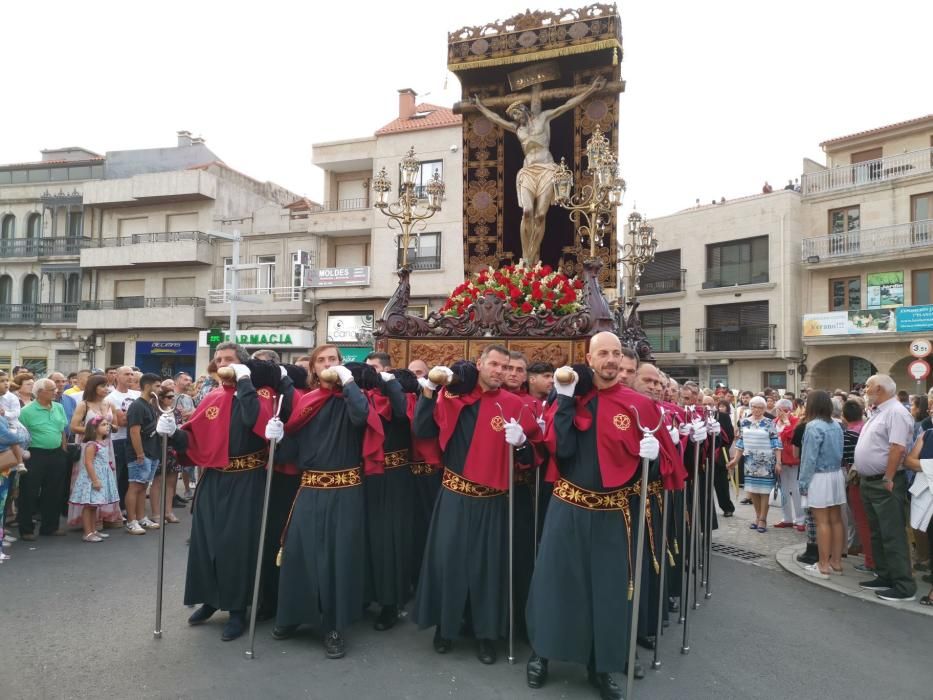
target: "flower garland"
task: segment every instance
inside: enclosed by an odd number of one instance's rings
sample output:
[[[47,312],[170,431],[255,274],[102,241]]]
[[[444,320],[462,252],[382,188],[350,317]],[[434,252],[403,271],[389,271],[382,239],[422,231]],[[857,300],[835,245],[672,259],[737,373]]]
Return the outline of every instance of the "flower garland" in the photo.
[[[454,289],[450,297],[441,309],[441,313],[448,316],[460,316],[466,314],[469,306],[477,299],[491,293],[508,302],[514,315],[524,315],[561,316],[579,311],[582,306],[583,281],[577,278],[571,279],[548,266],[539,264],[531,268],[520,262],[497,270],[491,267],[478,273]]]

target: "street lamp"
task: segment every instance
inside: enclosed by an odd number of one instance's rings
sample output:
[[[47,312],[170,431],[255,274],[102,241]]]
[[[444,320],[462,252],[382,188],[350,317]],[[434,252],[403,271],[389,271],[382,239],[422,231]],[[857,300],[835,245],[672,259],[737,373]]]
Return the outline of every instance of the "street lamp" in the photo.
[[[400,232],[400,242],[402,253],[401,268],[409,270],[408,254],[412,236],[416,238],[426,226],[425,221],[441,210],[445,187],[437,169],[423,190],[427,200],[427,205],[420,203],[416,183],[421,166],[412,146],[400,164],[401,190],[399,201],[389,204],[389,193],[392,189],[392,183],[384,166],[374,179],[372,184],[375,195],[374,206],[387,217],[389,228],[397,228]],[[418,211],[419,205],[423,209]]]
[[[573,175],[562,158],[553,183],[555,202],[570,212],[569,216],[575,225],[582,244],[588,240],[591,260],[596,260],[598,246],[604,245],[608,219],[612,210],[620,206],[626,186],[624,179],[618,175],[618,163],[610,148],[610,144],[597,125],[586,146],[587,172],[593,179],[592,183],[584,185],[578,193],[573,193]]]

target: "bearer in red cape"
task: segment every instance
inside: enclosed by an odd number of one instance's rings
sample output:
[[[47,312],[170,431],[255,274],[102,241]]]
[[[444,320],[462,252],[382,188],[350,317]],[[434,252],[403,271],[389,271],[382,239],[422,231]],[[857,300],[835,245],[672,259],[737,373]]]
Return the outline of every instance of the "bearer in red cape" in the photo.
[[[540,688],[547,680],[549,658],[586,665],[590,679],[604,698],[622,698],[622,692],[609,673],[625,671],[629,646],[629,622],[632,611],[628,592],[633,591],[632,530],[638,504],[637,484],[643,459],[658,460],[657,470],[667,488],[682,487],[683,470],[669,435],[662,430],[657,438],[643,436],[637,422],[654,429],[661,416],[652,401],[621,384],[622,349],[618,337],[611,333],[597,333],[591,340],[587,361],[592,370],[581,367],[570,384],[556,383],[557,401],[547,427],[547,441],[554,459],[549,466],[549,479],[554,479],[554,489],[539,548],[526,611],[529,638],[534,652],[527,666],[528,685]],[[576,383],[592,385],[575,393]]]
[[[460,361],[451,368],[434,368],[460,380],[441,389],[429,379],[423,379],[425,390],[415,409],[414,435],[424,438],[437,436],[445,460],[442,485],[429,530],[413,614],[420,627],[436,626],[434,648],[440,654],[451,649],[451,640],[459,636],[464,617],[478,641],[478,658],[487,665],[496,662],[495,641],[506,634],[508,617],[508,526],[509,450],[514,450],[516,468],[530,468],[534,462],[533,445],[543,439],[536,423],[519,398],[500,389],[509,359],[509,351],[501,345],[487,346],[476,365]]]
[[[337,375],[339,386],[330,383],[321,368],[315,365],[321,386],[306,395],[297,403],[285,428],[286,436],[276,454],[281,461],[295,463],[300,473],[300,486],[282,536],[280,581],[274,638],[283,639],[292,636],[299,625],[308,624],[322,634],[327,658],[336,659],[345,656],[345,643],[341,632],[362,616],[366,564],[364,482],[366,477],[384,471],[383,424],[361,389],[360,381],[367,371],[379,376],[371,367],[358,363],[328,367]]]
[[[269,386],[273,384],[284,397],[282,416],[287,418],[291,402],[292,384],[281,367],[266,361],[250,360],[247,351],[236,343],[226,342],[217,346],[214,361],[218,368],[231,367],[236,377],[206,395],[189,421],[176,431],[172,414],[161,416],[157,429],[159,435],[170,435],[182,464],[198,464],[203,470],[194,505],[184,601],[186,605],[202,604],[188,619],[190,625],[204,624],[218,608],[230,612],[221,637],[225,642],[239,637],[245,629],[245,611],[251,600],[258,550],[268,453],[267,428],[275,413],[276,391]]]

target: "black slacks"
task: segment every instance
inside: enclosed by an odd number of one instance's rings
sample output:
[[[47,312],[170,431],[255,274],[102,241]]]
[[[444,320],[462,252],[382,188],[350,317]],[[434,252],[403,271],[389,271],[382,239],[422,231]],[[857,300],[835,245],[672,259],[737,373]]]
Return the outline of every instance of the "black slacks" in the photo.
[[[19,528],[21,534],[33,534],[34,524],[32,517],[37,507],[41,517],[40,535],[50,534],[59,528],[61,494],[68,480],[68,470],[66,454],[61,448],[47,449],[30,447],[31,456],[25,463],[28,471],[21,475],[18,506],[19,516]]]

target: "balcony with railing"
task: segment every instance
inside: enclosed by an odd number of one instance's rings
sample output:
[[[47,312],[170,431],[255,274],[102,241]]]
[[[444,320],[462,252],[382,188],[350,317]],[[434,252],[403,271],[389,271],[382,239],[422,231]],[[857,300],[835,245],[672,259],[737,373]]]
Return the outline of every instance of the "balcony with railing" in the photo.
[[[81,237],[56,237],[52,238],[26,238],[0,239],[0,259],[29,258],[34,259],[38,258],[78,256],[82,248],[88,245],[90,239]]]
[[[775,349],[776,331],[776,324],[768,325],[730,326],[715,328],[702,328],[696,329],[696,352],[702,352],[766,351]]]
[[[345,199],[322,203],[311,208],[307,222],[308,231],[322,235],[360,235],[371,231],[373,223],[373,210],[368,196],[359,198]]]
[[[312,314],[313,303],[305,300],[303,287],[238,287],[236,293],[238,318],[268,319],[278,317],[290,317]],[[206,317],[211,318],[220,318],[230,316],[230,303],[234,295],[230,288],[209,290],[206,307]]]
[[[111,237],[93,238],[81,249],[81,266],[89,268],[115,268],[119,267],[188,264],[213,264],[212,239],[208,234],[198,231],[179,231],[175,232],[150,232]]]
[[[656,278],[647,280],[643,278],[640,280],[638,293],[641,296],[672,293],[685,291],[686,269],[681,269],[678,275],[673,275],[666,277]]]
[[[813,264],[850,260],[865,256],[874,256],[886,254],[901,253],[924,249],[933,250],[933,220],[924,220],[877,228],[862,229],[804,239],[801,243],[801,261]]]
[[[205,299],[198,297],[152,297],[133,296],[109,300],[93,300],[80,302],[77,321],[81,327],[106,330],[111,329],[115,330],[137,328],[203,328],[205,321]]]
[[[814,196],[846,189],[876,184],[933,171],[933,147],[900,154],[827,169],[813,173],[804,174],[802,178],[802,196]]]
[[[77,321],[79,303],[36,303],[34,304],[0,304],[0,324],[15,324],[30,325],[48,323],[73,323]]]

